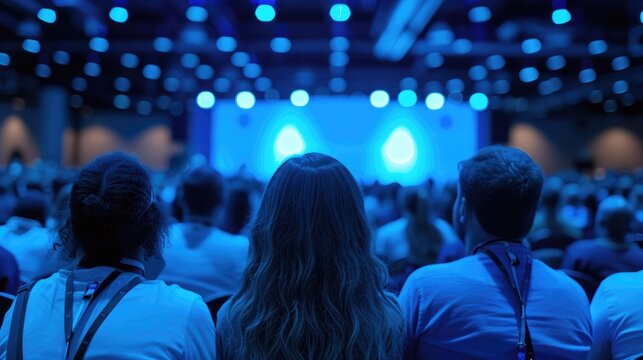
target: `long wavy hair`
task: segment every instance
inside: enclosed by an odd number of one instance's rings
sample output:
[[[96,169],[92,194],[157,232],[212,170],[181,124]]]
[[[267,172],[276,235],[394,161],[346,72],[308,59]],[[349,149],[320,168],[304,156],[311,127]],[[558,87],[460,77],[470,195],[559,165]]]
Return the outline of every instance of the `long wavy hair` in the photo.
[[[385,291],[387,276],[385,267],[371,252],[371,232],[365,216],[363,198],[360,188],[346,167],[332,157],[316,153],[291,158],[282,164],[269,182],[251,231],[251,249],[249,263],[241,289],[232,300],[228,315],[241,338],[236,352],[243,359],[388,359],[402,358],[403,330],[403,316],[395,298]]]

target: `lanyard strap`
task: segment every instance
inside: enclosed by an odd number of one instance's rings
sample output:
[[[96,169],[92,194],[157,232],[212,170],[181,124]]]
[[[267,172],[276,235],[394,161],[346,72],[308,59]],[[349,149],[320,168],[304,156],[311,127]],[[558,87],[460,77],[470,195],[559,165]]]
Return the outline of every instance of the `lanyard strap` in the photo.
[[[518,347],[518,359],[521,360],[525,359],[529,360],[535,358],[535,355],[526,315],[527,298],[530,285],[532,265],[532,259],[528,254],[526,258],[525,273],[522,286],[519,286],[515,268],[519,265],[519,260],[511,250],[506,242],[503,242],[505,246],[504,250],[511,264],[510,272],[497,255],[492,251],[485,248],[479,249],[491,259],[503,274],[513,290],[520,304],[520,321]]]

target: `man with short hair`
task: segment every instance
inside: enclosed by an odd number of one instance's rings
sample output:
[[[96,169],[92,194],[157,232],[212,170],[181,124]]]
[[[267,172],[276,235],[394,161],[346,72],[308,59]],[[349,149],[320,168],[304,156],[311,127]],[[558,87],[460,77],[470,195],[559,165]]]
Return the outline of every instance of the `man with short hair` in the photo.
[[[223,180],[220,174],[210,166],[205,165],[194,169],[187,173],[181,183],[183,221],[172,226],[170,230],[170,245],[163,250],[165,266],[158,278],[168,283],[175,284],[200,295],[207,301],[233,295],[241,286],[242,276],[246,266],[249,247],[248,238],[227,233],[215,227],[216,221],[223,203]]]
[[[399,300],[407,320],[405,348],[405,359],[508,359],[512,358],[569,359],[587,358],[591,343],[591,323],[588,300],[579,285],[565,275],[532,258],[523,241],[533,223],[543,181],[542,171],[527,154],[518,149],[500,146],[494,146],[483,149],[470,159],[461,164],[457,199],[453,212],[454,227],[464,241],[468,256],[452,263],[427,266],[419,269],[410,276],[402,290]]]

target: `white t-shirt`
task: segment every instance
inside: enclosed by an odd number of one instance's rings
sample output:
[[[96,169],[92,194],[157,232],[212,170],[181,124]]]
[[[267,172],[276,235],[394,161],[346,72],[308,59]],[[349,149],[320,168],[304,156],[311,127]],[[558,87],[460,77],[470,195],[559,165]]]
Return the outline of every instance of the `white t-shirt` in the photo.
[[[207,300],[233,295],[240,287],[248,259],[249,243],[245,237],[227,233],[216,228],[194,223],[181,223],[171,226],[170,245],[164,249],[163,256],[166,264],[158,278],[168,283],[175,284],[200,295]]]
[[[599,287],[592,301],[591,312],[593,322],[594,338],[590,359],[640,359],[643,355],[643,271],[637,272],[617,273],[605,279]]]
[[[128,292],[107,317],[91,341],[86,353],[85,359],[214,359],[216,351],[215,346],[215,331],[209,310],[198,295],[175,286],[169,286],[160,281],[143,281]],[[64,319],[65,285],[70,270],[61,270],[54,275],[35,284],[28,300],[25,320],[23,341],[24,359],[64,359],[66,350]],[[114,268],[102,267],[74,270],[73,318],[75,324],[87,302],[82,298],[89,282],[106,277]],[[7,314],[0,330],[0,359],[6,359],[8,338],[13,311],[13,306]],[[94,311],[96,315],[112,297],[105,296],[99,300]],[[119,290],[120,286],[111,286],[104,290],[108,296]]]

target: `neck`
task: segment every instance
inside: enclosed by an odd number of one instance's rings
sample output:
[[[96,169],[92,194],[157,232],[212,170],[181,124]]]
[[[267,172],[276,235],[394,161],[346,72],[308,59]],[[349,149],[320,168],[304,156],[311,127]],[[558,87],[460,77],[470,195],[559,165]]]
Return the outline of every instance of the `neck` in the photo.
[[[524,238],[511,238],[498,236],[490,234],[485,232],[486,233],[480,233],[476,235],[471,234],[471,236],[465,236],[465,248],[466,254],[472,254],[476,247],[483,246],[487,243],[495,241],[502,241],[516,243],[522,243]]]

